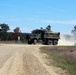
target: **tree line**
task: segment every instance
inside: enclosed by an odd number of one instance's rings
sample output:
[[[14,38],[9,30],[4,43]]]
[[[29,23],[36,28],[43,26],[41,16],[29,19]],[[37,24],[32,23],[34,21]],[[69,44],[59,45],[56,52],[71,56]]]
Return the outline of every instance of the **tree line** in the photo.
[[[5,40],[3,41],[8,40],[16,40],[14,41],[18,40],[18,36],[22,37],[21,38],[21,40],[25,40],[26,38],[26,36],[22,34],[22,33],[19,27],[15,27],[17,28],[13,29],[13,32],[8,32],[10,29],[9,25],[4,23],[2,24],[0,24],[0,40]],[[75,37],[76,35],[76,25],[75,25],[73,30],[71,30],[72,34],[74,34]],[[45,30],[50,31],[51,31],[51,26],[49,24],[45,29]],[[41,27],[40,29],[43,30],[45,28]]]
[[[6,41],[7,40],[13,40],[17,41],[18,40],[18,36],[20,36],[21,40],[25,40],[26,38],[25,34],[24,36],[20,29],[21,28],[17,27],[12,31],[14,32],[8,32],[10,29],[9,25],[4,23],[2,24],[0,24],[0,40]],[[51,31],[51,26],[49,24],[46,28],[46,30]],[[39,29],[44,29],[42,27]]]
[[[20,36],[20,32],[21,34],[20,29],[21,28],[17,27],[13,30],[15,32],[7,32],[10,30],[10,26],[9,28],[8,24],[2,23],[4,24],[0,24],[0,40],[6,41],[7,40],[17,40],[17,37]]]

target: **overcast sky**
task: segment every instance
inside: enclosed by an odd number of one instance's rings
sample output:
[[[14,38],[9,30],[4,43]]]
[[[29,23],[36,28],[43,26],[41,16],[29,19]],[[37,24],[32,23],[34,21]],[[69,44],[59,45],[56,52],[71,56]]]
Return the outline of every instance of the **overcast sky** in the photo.
[[[14,28],[18,26],[19,28],[20,26],[21,31],[24,32],[30,32],[34,29],[40,28],[41,27],[45,28],[47,25],[51,25],[52,29],[52,31],[59,32],[61,32],[63,34],[71,34],[71,30],[73,29],[74,25],[76,25],[76,0],[0,0],[0,23],[5,23],[9,25],[11,30],[9,31],[13,31]]]

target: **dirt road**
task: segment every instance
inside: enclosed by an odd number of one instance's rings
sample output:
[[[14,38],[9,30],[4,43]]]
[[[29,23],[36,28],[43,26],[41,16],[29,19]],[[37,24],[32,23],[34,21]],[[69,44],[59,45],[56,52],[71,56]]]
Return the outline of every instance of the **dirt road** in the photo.
[[[44,62],[41,58],[41,56],[38,51],[39,51],[39,47],[41,46],[37,46],[31,45],[33,46],[25,45],[19,45],[15,44],[17,45],[11,44],[13,45],[6,44],[8,45],[4,44],[1,44],[0,47],[0,75],[61,75],[56,73],[56,71],[55,73],[53,69],[50,70],[44,63]]]

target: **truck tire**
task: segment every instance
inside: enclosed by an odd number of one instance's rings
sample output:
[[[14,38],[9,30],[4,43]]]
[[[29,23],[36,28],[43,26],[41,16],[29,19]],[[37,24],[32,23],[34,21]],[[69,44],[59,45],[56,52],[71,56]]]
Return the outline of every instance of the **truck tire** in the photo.
[[[28,44],[32,44],[32,42],[30,41],[28,41]]]
[[[35,38],[33,42],[35,44],[37,44],[37,40]]]
[[[52,40],[48,40],[48,44],[47,42],[48,45],[53,45],[53,41]]]
[[[57,45],[58,43],[58,41],[56,40],[54,40],[53,45]]]

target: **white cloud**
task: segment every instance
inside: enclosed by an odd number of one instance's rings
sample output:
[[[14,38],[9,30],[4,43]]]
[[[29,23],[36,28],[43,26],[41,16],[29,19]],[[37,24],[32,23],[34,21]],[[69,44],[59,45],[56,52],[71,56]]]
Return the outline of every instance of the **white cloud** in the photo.
[[[54,9],[61,12],[65,13],[65,11],[63,9],[53,8]]]
[[[66,11],[62,9],[52,7],[48,7],[51,9],[64,13],[66,13]]]
[[[34,20],[34,18],[25,18],[27,19],[23,19],[26,20]]]
[[[64,20],[65,21],[57,20],[45,20],[42,22],[46,23],[59,24],[74,24],[75,25],[76,24],[76,20],[66,20],[68,21]]]
[[[0,15],[1,20],[8,21],[20,21],[20,19],[14,18],[7,17],[1,16]]]
[[[14,5],[10,4],[0,4],[0,6],[4,6],[15,7],[22,7],[23,9],[23,6]]]
[[[49,13],[45,11],[41,11],[36,13],[42,14],[45,13],[43,14],[47,13]]]
[[[0,16],[0,18],[5,18],[2,16]]]
[[[20,19],[10,18],[10,19],[5,20],[7,21],[20,21]]]

